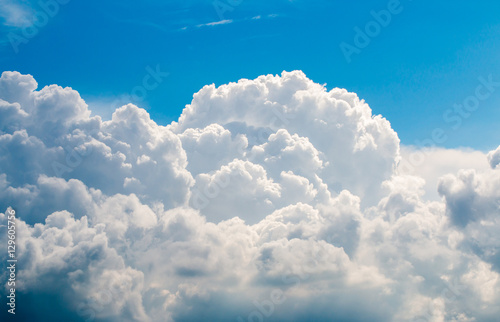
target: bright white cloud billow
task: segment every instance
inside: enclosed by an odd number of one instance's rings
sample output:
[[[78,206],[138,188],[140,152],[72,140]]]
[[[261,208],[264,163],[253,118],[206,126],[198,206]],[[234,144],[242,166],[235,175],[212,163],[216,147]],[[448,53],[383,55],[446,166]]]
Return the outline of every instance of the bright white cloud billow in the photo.
[[[0,207],[12,206],[18,214],[18,291],[24,298],[16,313],[26,320],[46,319],[80,321],[495,321],[500,313],[500,174],[498,166],[498,149],[489,153],[438,149],[422,153],[427,160],[412,171],[402,171],[401,165],[411,163],[411,148],[400,149],[398,136],[384,117],[373,115],[368,105],[354,94],[338,88],[329,91],[297,71],[219,86],[204,86],[176,122],[164,127],[156,124],[145,110],[130,104],[118,108],[108,122],[92,115],[76,90],[52,85],[39,90],[32,76],[5,71],[0,78]],[[459,164],[447,165],[460,155],[466,158]],[[5,225],[7,216],[0,213],[0,224]]]
[[[497,149],[488,153],[488,160],[490,164],[493,169],[497,167],[500,163],[500,145]]]

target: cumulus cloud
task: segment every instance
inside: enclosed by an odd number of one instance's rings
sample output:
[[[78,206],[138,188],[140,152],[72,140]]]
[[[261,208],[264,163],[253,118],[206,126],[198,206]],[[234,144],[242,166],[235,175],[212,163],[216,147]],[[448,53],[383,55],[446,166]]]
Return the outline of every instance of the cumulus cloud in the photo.
[[[197,93],[177,121],[165,127],[155,123],[146,111],[130,103],[117,109],[108,122],[94,115],[75,90],[52,85],[40,89],[32,76],[5,71],[0,78],[0,206],[3,212],[10,205],[17,211],[18,271],[17,291],[26,300],[16,310],[26,320],[46,318],[82,321],[181,321],[188,320],[233,321],[334,321],[494,321],[500,312],[500,240],[498,236],[500,207],[498,149],[487,154],[458,150],[401,148],[397,134],[381,115],[373,115],[368,105],[355,94],[339,88],[329,90],[307,78],[301,71],[295,71],[219,86],[207,85]],[[426,162],[415,165],[414,152],[421,152]],[[8,215],[1,213],[0,222],[4,231]],[[3,286],[8,275],[0,274]]]
[[[315,171],[314,167],[318,167],[321,160],[321,171],[316,171],[326,183],[338,192],[345,188],[364,198],[362,202],[371,203],[376,202],[378,186],[391,175],[399,156],[399,139],[390,126],[389,122],[380,116],[372,116],[370,107],[355,94],[339,88],[328,91],[322,86],[311,81],[301,72],[284,73],[280,76],[261,76],[255,80],[243,80],[216,88],[214,85],[206,86],[195,95],[192,103],[186,107],[178,121],[173,123],[170,127],[174,133],[180,133],[189,128],[203,128],[215,122],[235,134],[244,134],[250,143],[243,151],[253,161],[252,152],[258,153],[267,147],[269,152],[275,154],[273,159],[269,158],[268,162],[274,163],[278,168],[295,157],[313,159],[302,167],[301,171]],[[288,134],[277,131],[285,128]],[[253,147],[263,146],[253,152]],[[305,155],[299,157],[299,150]],[[314,168],[308,169],[308,164]]]
[[[487,156],[490,164],[491,168],[495,169],[500,163],[500,145],[496,150],[489,152]]]
[[[424,191],[425,189],[425,197],[430,200],[437,201],[441,198],[437,190],[439,179],[443,176],[449,174],[455,174],[462,169],[474,169],[481,172],[487,171],[490,167],[486,154],[480,151],[469,149],[448,149],[436,147],[428,148],[419,148],[412,146],[403,146],[401,148],[401,159],[398,168],[398,174],[419,176],[425,180]]]

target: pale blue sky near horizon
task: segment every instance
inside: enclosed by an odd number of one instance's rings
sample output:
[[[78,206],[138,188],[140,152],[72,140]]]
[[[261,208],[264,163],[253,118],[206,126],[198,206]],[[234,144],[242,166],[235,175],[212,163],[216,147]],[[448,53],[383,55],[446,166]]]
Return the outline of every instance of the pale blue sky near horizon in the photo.
[[[109,2],[63,0],[55,13],[42,8],[39,1],[19,1],[3,0],[0,4],[0,68],[33,75],[41,87],[51,84],[71,87],[79,92],[94,112],[109,117],[106,107],[127,99],[148,73],[148,66],[168,73],[155,88],[147,91],[144,100],[130,100],[137,105],[146,108],[157,123],[166,124],[177,119],[185,105],[190,103],[193,94],[205,85],[213,83],[219,85],[245,78],[252,79],[264,74],[279,74],[283,71],[302,70],[312,80],[331,88],[340,87],[356,93],[369,104],[375,114],[381,114],[391,122],[403,144],[410,145],[432,137],[433,129],[442,128],[447,137],[439,146],[451,148],[468,147],[485,151],[495,148],[500,144],[500,85],[490,85],[492,90],[478,98],[476,88],[489,78],[500,83],[500,4],[496,1],[471,2],[461,1],[432,2],[427,0],[417,1],[359,1],[353,4],[342,1],[303,0],[287,1],[210,0],[168,1],[149,0],[139,3],[126,0]],[[347,59],[341,48],[342,43],[355,46],[356,27],[368,33],[369,43],[363,48],[357,48]],[[454,104],[473,103],[476,98],[478,103],[473,112],[464,111],[460,114],[452,110]],[[374,13],[392,9],[389,21],[377,22]],[[12,45],[13,36],[20,42]]]

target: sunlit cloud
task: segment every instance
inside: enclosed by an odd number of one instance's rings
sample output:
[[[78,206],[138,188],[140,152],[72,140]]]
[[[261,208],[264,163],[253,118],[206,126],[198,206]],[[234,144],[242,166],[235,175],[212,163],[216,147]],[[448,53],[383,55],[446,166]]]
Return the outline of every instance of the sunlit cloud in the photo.
[[[499,237],[500,173],[497,164],[498,149],[487,154],[476,151],[440,149],[425,151],[401,146],[398,136],[386,118],[373,114],[369,105],[354,93],[338,88],[328,90],[297,70],[219,86],[208,85],[199,90],[177,120],[166,126],[158,125],[145,110],[131,103],[116,107],[110,119],[104,120],[92,111],[76,90],[52,85],[39,89],[33,76],[4,71],[0,79],[0,151],[10,151],[0,157],[0,229],[8,225],[9,206],[14,206],[17,215],[18,294],[34,301],[51,295],[51,306],[33,304],[33,310],[23,312],[32,321],[39,313],[48,318],[74,320],[178,321],[183,320],[233,321],[272,320],[302,321],[306,318],[321,321],[348,319],[352,321],[474,321],[493,320],[500,314]],[[416,167],[413,155],[419,151],[427,161]],[[440,197],[428,198],[429,180]],[[413,173],[400,171],[403,164],[413,166]],[[446,160],[463,158],[459,164],[447,165]],[[150,75],[167,75],[157,66]],[[65,296],[57,296],[62,289],[68,292]]]

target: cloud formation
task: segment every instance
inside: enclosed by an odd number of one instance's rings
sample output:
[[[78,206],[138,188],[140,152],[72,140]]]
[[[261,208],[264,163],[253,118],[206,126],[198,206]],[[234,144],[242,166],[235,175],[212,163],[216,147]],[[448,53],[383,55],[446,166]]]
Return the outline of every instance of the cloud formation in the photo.
[[[490,164],[491,168],[495,169],[500,163],[500,145],[496,150],[492,151],[489,152],[487,156]]]
[[[2,23],[7,26],[18,27],[25,27],[33,25],[34,15],[34,10],[32,9],[35,1],[29,0],[20,2],[11,0],[2,0],[0,3],[0,17],[4,20]]]
[[[329,91],[307,78],[301,71],[295,71],[219,86],[207,85],[198,92],[176,122],[164,127],[153,122],[146,111],[129,103],[117,109],[109,122],[92,115],[76,90],[52,85],[39,90],[33,76],[4,71],[0,79],[0,208],[14,207],[18,217],[18,291],[26,299],[17,311],[25,319],[49,318],[88,321],[96,320],[111,321],[304,321],[494,321],[500,313],[500,220],[500,194],[499,149],[486,154],[474,153],[470,158],[488,160],[491,166],[478,169],[432,168],[433,161],[465,152],[440,150],[430,155],[428,168],[408,174],[398,168],[409,160],[388,120],[373,114],[369,106],[354,94],[338,87]],[[440,198],[427,199],[428,180],[433,180]],[[6,225],[7,216],[1,213],[0,225]]]

